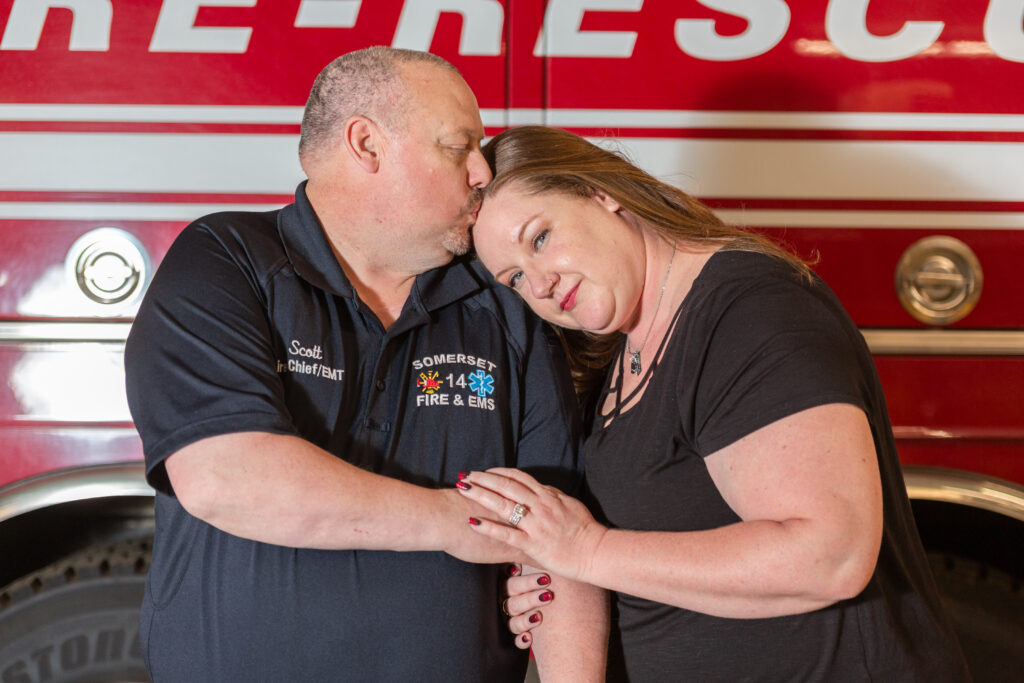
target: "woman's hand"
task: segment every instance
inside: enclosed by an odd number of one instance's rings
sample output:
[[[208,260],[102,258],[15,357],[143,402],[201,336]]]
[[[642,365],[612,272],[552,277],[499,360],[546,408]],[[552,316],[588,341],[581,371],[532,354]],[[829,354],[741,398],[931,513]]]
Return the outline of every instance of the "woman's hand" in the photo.
[[[542,485],[529,475],[519,470],[504,468],[495,468],[482,472],[470,472],[457,485],[460,492],[508,522],[500,523],[478,518],[469,518],[474,531],[519,549],[548,571],[568,578],[585,581],[595,553],[607,529],[596,522],[584,505],[553,487]],[[517,504],[523,506],[518,519],[514,516]]]
[[[550,589],[551,579],[547,573],[531,573],[523,575],[514,575],[506,581],[506,590],[508,597],[503,604],[503,609],[509,617],[508,624],[510,631],[516,634],[515,644],[521,649],[528,649],[532,644],[531,630],[543,622],[543,615],[540,608],[554,600],[554,592]]]

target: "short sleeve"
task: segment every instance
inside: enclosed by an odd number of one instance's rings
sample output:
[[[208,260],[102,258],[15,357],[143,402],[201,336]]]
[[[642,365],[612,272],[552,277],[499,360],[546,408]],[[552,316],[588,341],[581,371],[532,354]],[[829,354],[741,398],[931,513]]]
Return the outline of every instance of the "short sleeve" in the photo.
[[[158,490],[173,495],[163,464],[164,459],[186,445],[206,437],[243,431],[261,431],[286,434],[295,433],[283,396],[259,277],[254,268],[200,223],[187,227],[173,244],[156,273],[133,324],[125,349],[126,387],[131,414],[142,439],[146,461],[147,480]]]
[[[578,405],[564,352],[556,336],[545,323],[535,319],[533,331],[524,361],[521,393],[523,398],[523,409],[520,440],[517,451],[517,465],[545,484],[555,486],[568,494],[579,495],[582,481],[582,468],[578,459],[578,450],[580,443],[580,423]]]
[[[552,328],[530,310],[520,296],[507,287],[496,283],[479,262],[474,261],[471,266],[481,282],[486,284],[486,294],[481,298],[503,332],[508,351],[515,359],[515,414],[509,416],[510,421],[519,423],[511,429],[516,435],[512,458],[506,458],[506,466],[524,470],[543,484],[554,486],[571,495],[579,495],[582,485],[583,473],[579,452],[581,441],[580,411],[564,349]]]
[[[854,345],[842,320],[846,316],[839,305],[822,291],[779,276],[751,282],[741,287],[732,284],[716,297],[718,313],[706,320],[706,341],[693,403],[695,440],[699,453],[705,457],[766,425],[806,409],[831,403],[850,403],[865,409],[864,388]]]

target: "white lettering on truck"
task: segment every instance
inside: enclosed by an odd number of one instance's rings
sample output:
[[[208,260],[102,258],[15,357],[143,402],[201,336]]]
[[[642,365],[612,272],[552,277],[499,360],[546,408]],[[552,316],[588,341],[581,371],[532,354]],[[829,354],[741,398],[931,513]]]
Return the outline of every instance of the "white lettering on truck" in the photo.
[[[0,42],[0,50],[35,50],[38,46],[48,12],[52,8],[69,9],[73,15],[69,45],[70,51],[108,51],[110,37],[113,8],[110,0],[64,0],[60,2],[50,2],[38,0],[15,0],[10,12],[3,38]]]
[[[614,57],[631,58],[638,34],[631,31],[581,31],[584,14],[588,11],[639,11],[644,0],[551,0],[546,9],[543,27],[536,43],[534,51],[534,56]]]
[[[200,6],[242,7],[254,7],[257,0],[166,0],[162,5],[149,48],[149,52],[226,53],[240,54],[247,51],[252,31],[252,27],[222,27],[194,26]]]
[[[775,47],[784,36],[790,24],[791,16],[789,7],[784,0],[701,0],[699,4],[744,18],[748,23],[746,30],[735,36],[723,36],[716,32],[714,19],[677,19],[674,30],[676,43],[681,50],[695,57],[711,61],[726,61],[748,59],[764,53]]]
[[[698,0],[703,6],[747,20],[747,29],[735,36],[720,35],[712,18],[677,18],[674,25],[675,42],[680,51],[699,59],[718,61],[750,59],[775,48],[785,35],[792,19],[789,4],[784,0]],[[549,0],[534,49],[535,56],[631,58],[640,35],[634,31],[581,29],[586,12],[641,12],[644,0]],[[907,21],[892,35],[880,36],[868,31],[866,20],[870,0],[830,0],[827,5],[824,28],[831,48],[849,59],[867,62],[890,62],[914,57],[934,45],[946,26],[944,21]],[[394,47],[429,50],[442,13],[458,13],[463,19],[458,53],[465,55],[501,55],[504,8],[498,0],[405,0],[391,43]],[[69,51],[109,51],[113,10],[112,0],[14,0],[0,42],[0,50],[36,50],[51,8],[72,11]],[[195,26],[196,15],[203,6],[255,8],[258,0],[163,0],[149,46],[149,52],[240,54],[248,51],[252,28],[248,26]],[[1007,61],[1024,62],[1024,0],[990,0],[983,26],[987,48]],[[353,29],[364,0],[301,0],[294,22],[296,28],[330,28]]]
[[[869,62],[887,62],[909,58],[925,50],[936,41],[945,26],[944,22],[930,22],[908,21],[896,33],[884,37],[871,34],[866,27],[866,16],[870,0],[832,0],[827,7],[825,22],[826,35],[841,53],[852,59]]]
[[[500,55],[502,31],[504,20],[504,9],[497,0],[408,0],[404,3],[392,44],[395,47],[428,51],[442,12],[455,12],[462,15],[462,24],[459,53],[463,55]]]

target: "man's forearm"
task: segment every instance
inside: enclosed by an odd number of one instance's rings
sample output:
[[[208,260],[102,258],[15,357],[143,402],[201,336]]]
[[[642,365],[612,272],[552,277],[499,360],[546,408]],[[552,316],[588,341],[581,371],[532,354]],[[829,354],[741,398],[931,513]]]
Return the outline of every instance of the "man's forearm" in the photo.
[[[455,491],[430,489],[362,470],[297,437],[249,432],[211,437],[189,445],[166,459],[167,472],[180,502],[191,514],[233,535],[278,545],[325,549],[421,550],[449,552],[469,561],[500,562],[516,559],[513,550],[493,542],[481,544],[467,527],[466,518],[483,510],[467,507]]]

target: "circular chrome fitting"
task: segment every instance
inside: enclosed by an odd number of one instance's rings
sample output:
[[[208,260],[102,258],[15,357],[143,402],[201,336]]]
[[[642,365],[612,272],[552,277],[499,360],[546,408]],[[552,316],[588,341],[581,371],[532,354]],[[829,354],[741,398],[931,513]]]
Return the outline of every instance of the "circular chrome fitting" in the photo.
[[[91,231],[81,236],[72,246],[67,255],[66,263],[82,293],[92,301],[102,304],[130,303],[141,294],[149,272],[149,261],[144,249],[135,237],[121,229],[106,227]]]
[[[896,290],[900,301],[905,310],[918,321],[933,325],[947,325],[963,318],[974,308],[981,294],[983,279],[981,265],[974,253],[966,244],[955,238],[947,236],[930,236],[915,242],[904,252],[896,269]]]

